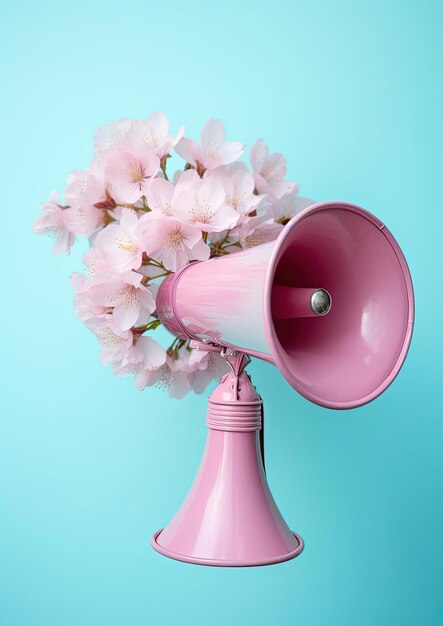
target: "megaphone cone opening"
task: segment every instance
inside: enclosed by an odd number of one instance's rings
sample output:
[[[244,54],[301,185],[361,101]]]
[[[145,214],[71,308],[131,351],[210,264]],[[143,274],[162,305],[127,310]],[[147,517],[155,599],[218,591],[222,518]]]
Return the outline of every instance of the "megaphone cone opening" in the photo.
[[[412,334],[414,308],[412,283],[405,259],[395,239],[384,225],[367,211],[353,205],[342,203],[323,203],[305,209],[288,224],[278,239],[268,266],[264,299],[266,334],[276,364],[290,384],[307,399],[322,406],[339,409],[353,408],[367,403],[382,393],[395,378],[406,356]],[[300,294],[313,291],[311,286],[318,286],[330,294],[333,304],[325,316],[283,315],[282,293]]]

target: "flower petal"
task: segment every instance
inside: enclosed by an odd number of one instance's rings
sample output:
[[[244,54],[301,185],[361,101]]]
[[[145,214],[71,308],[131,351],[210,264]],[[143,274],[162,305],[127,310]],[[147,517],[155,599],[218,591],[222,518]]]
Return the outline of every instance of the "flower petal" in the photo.
[[[209,259],[210,253],[210,249],[208,245],[204,242],[201,237],[197,242],[197,243],[193,245],[190,251],[191,259],[194,260],[203,261]]]
[[[269,150],[263,139],[259,138],[250,149],[249,158],[252,168],[254,173],[260,173],[264,167],[269,151]]]
[[[164,137],[168,135],[169,131],[169,121],[167,117],[164,113],[159,111],[155,111],[149,115],[146,121],[152,129],[155,134],[159,137]]]
[[[244,150],[244,146],[241,142],[233,141],[225,142],[222,147],[218,151],[218,165],[225,165],[231,163],[237,159],[241,156]]]
[[[142,335],[137,342],[137,348],[142,352],[144,359],[143,363],[145,369],[150,370],[156,369],[162,366],[166,361],[166,351],[154,340],[146,335]]]
[[[223,124],[219,119],[209,119],[201,131],[201,144],[203,153],[210,155],[213,151],[217,151],[221,147],[225,140],[225,132]]]
[[[234,227],[237,223],[239,219],[240,215],[231,205],[223,204],[214,214],[209,223],[208,232],[212,232],[214,231],[218,232],[226,229],[230,229]]]
[[[213,213],[225,202],[225,193],[222,185],[216,178],[211,176],[203,180],[197,192],[198,203],[202,206],[207,206],[209,210]]]
[[[184,159],[184,160],[192,165],[196,166],[196,160],[200,154],[200,149],[198,145],[194,140],[183,137],[177,144],[175,147],[175,152]]]
[[[132,288],[128,289],[124,298],[121,303],[116,306],[113,311],[113,319],[120,329],[124,331],[130,329],[136,322],[139,316],[140,305],[140,301],[136,290]]]
[[[172,197],[174,193],[174,185],[166,180],[159,178],[154,178],[146,195],[149,207],[152,212],[157,212],[166,215],[171,215],[171,207]]]

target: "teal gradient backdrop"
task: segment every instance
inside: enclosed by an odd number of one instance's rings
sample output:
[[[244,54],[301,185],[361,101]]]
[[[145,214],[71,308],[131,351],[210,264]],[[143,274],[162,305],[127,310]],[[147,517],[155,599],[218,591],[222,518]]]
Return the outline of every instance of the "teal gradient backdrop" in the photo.
[[[441,287],[442,3],[437,1],[383,1],[169,2],[12,2],[2,5],[0,25],[2,141],[1,334],[0,481],[0,626],[141,626],[253,624],[259,626],[435,626],[443,624],[442,527],[443,422],[441,404]],[[373,211],[394,232],[409,262],[416,290],[417,320],[411,351],[400,376],[381,398],[358,410],[337,413],[312,405],[296,394],[273,367],[256,361],[249,370],[266,403],[268,477],[274,496],[288,522],[307,542],[301,558],[278,566],[240,570],[196,567],[165,559],[149,548],[149,535],[169,520],[186,494],[199,464],[205,437],[206,394],[174,402],[158,391],[136,392],[130,379],[117,379],[99,363],[96,340],[74,317],[69,272],[81,268],[82,245],[66,258],[53,257],[50,241],[31,235],[31,224],[50,191],[63,188],[67,171],[88,165],[95,127],[121,116],[142,117],[156,109],[165,110],[176,128],[182,121],[193,135],[211,115],[223,118],[229,137],[250,144],[259,136],[287,156],[289,177],[302,183],[302,194],[321,200],[346,200]]]

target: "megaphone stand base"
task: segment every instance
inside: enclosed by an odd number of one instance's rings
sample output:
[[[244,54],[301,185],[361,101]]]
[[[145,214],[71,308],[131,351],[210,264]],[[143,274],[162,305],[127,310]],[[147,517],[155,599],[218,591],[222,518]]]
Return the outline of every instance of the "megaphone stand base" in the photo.
[[[222,560],[197,558],[187,555],[180,554],[164,548],[156,541],[164,529],[160,529],[151,537],[151,545],[157,552],[171,559],[197,565],[201,565],[217,567],[256,567],[276,564],[291,560],[299,555],[302,551],[304,547],[304,543],[302,538],[297,533],[293,533],[294,538],[298,544],[296,548],[290,552],[266,559],[256,560],[258,561],[247,560],[243,561],[239,560]]]
[[[289,529],[275,504],[267,482],[263,461],[263,450],[260,445],[260,436],[263,404],[244,369],[250,358],[240,353],[224,349],[224,356],[233,370],[225,376],[209,398],[207,420],[208,434],[204,455],[197,475],[191,489],[177,514],[165,528],[156,532],[151,539],[151,546],[161,554],[173,559],[200,565],[238,567],[268,565],[290,560],[302,552],[304,544],[300,536]]]

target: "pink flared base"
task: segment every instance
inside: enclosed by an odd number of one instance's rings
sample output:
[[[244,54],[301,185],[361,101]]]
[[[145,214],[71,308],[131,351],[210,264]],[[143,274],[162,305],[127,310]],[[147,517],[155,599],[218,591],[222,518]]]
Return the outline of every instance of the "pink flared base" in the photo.
[[[298,542],[298,547],[289,552],[271,557],[254,560],[253,559],[245,560],[224,560],[199,558],[177,553],[167,549],[158,544],[157,540],[163,529],[159,529],[151,538],[151,545],[156,551],[165,556],[172,559],[193,564],[210,566],[227,567],[247,567],[271,565],[287,561],[296,557],[304,550],[304,541],[297,533],[293,532],[294,537]]]
[[[208,433],[205,449],[199,470],[190,491],[176,514],[166,527],[154,535],[151,542],[153,548],[160,553],[173,559],[202,565],[238,567],[268,565],[292,559],[303,550],[303,540],[289,529],[277,507],[267,483],[259,434],[262,427],[262,402],[245,371],[238,371],[248,362],[241,353],[236,358],[233,371],[225,375],[209,399],[207,419]]]

